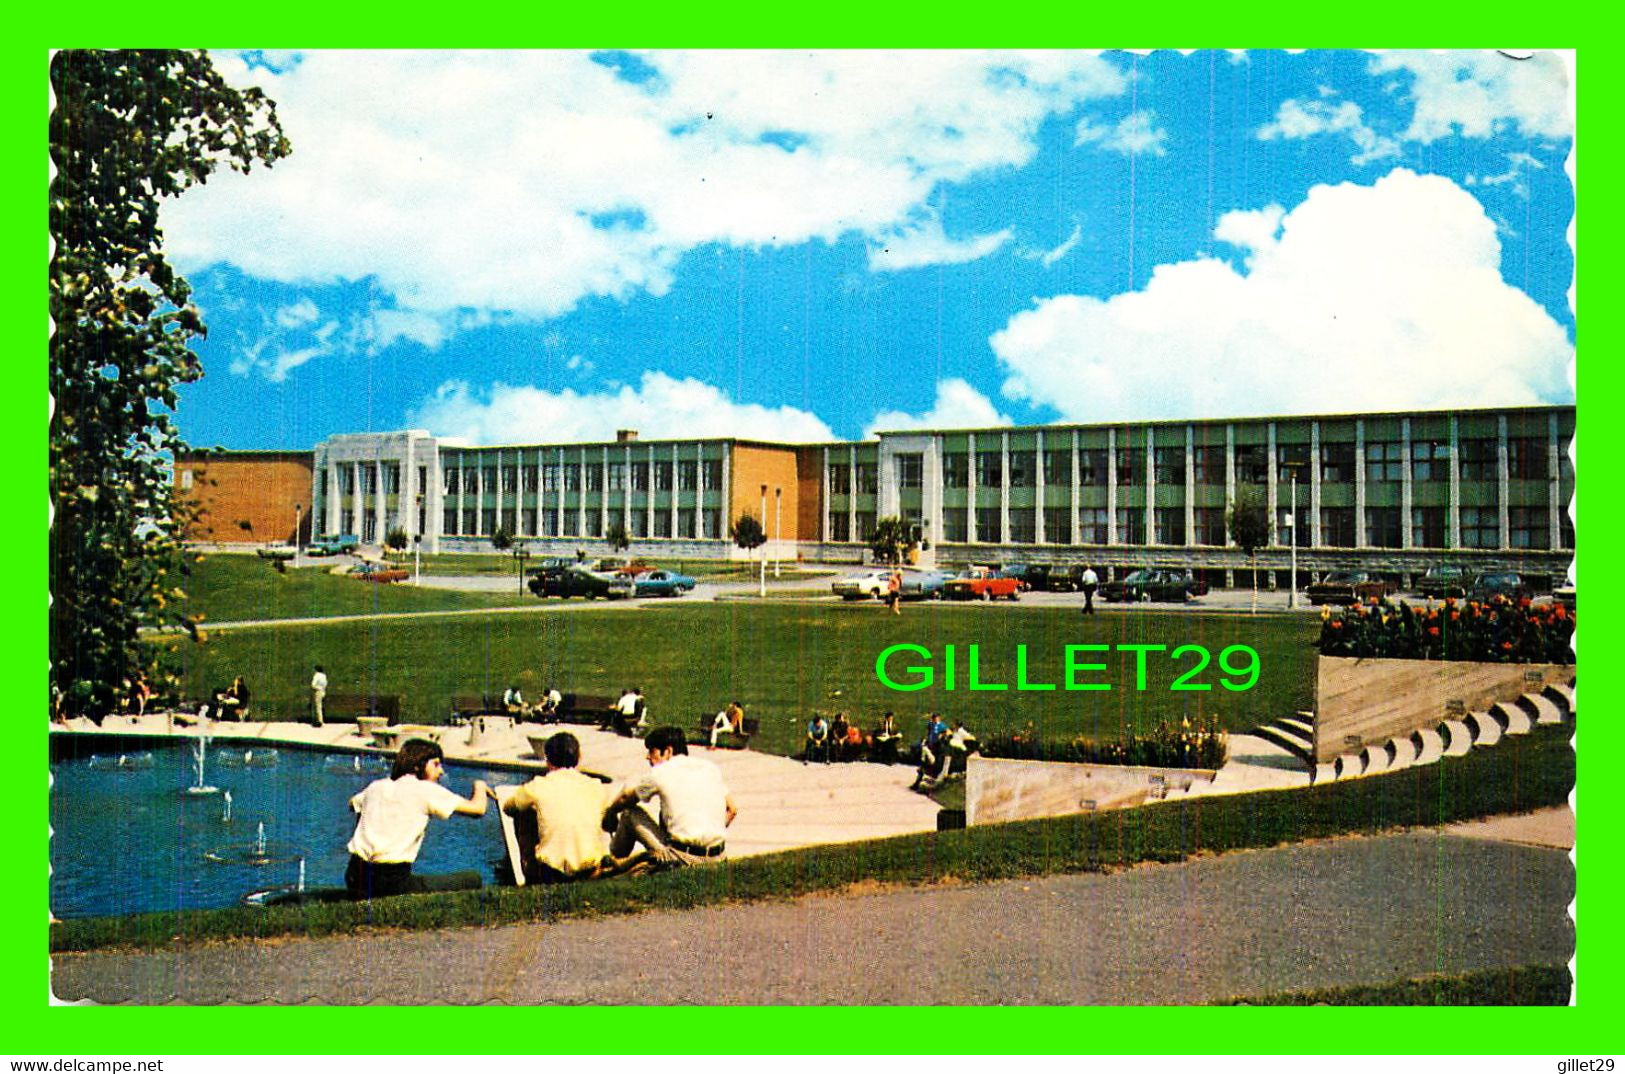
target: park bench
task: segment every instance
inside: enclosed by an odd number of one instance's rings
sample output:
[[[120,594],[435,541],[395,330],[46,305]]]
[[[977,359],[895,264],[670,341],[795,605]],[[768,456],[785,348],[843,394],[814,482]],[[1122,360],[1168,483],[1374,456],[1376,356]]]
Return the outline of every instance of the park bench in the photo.
[[[506,709],[502,702],[501,695],[466,694],[454,696],[451,700],[450,715],[454,722],[463,722],[480,715],[507,715]]]
[[[718,735],[717,741],[720,748],[739,749],[748,748],[751,737],[759,731],[760,719],[747,716],[741,720],[741,728],[740,732],[724,731]],[[701,715],[698,720],[699,744],[709,745],[711,732],[715,717],[715,713],[708,715]]]
[[[401,700],[399,695],[382,695],[330,693],[325,696],[323,707],[325,721],[346,722],[352,719],[358,721],[363,718],[371,720],[383,719],[385,725],[397,723],[400,718]]]

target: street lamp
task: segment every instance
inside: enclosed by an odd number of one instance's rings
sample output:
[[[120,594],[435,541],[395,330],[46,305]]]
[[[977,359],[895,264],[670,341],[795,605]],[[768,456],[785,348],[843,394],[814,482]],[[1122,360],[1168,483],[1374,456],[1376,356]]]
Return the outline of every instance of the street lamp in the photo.
[[[1287,523],[1290,533],[1290,583],[1288,609],[1297,608],[1296,597],[1297,552],[1296,527],[1297,499],[1296,494],[1298,469],[1304,464],[1300,462],[1282,464],[1288,470],[1291,484],[1291,503]]]
[[[421,544],[423,524],[423,512],[424,494],[420,491],[415,496],[417,511],[417,523],[413,539],[414,551],[414,586],[421,586]]]
[[[780,569],[782,557],[782,488],[775,487],[775,570],[774,575],[777,580],[780,576]]]
[[[764,482],[760,487],[760,503],[758,521],[763,530],[763,545],[759,554],[760,564],[759,597],[765,598],[765,504],[767,486]]]
[[[296,524],[293,539],[293,543],[296,549],[297,549],[301,541],[302,504],[295,503]]]

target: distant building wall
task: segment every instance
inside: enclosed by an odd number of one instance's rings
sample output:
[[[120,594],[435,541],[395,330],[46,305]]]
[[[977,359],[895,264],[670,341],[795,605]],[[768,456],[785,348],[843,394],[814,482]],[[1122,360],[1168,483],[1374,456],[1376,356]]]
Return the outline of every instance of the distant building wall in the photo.
[[[800,491],[796,450],[785,446],[735,443],[730,488],[729,525],[744,514],[758,515],[770,542],[798,540]]]
[[[201,511],[188,536],[190,540],[224,544],[242,544],[303,541],[310,531],[310,502],[314,465],[312,452],[251,451],[223,453],[183,453],[174,462],[175,489],[198,505]],[[303,532],[296,535],[296,524]]]

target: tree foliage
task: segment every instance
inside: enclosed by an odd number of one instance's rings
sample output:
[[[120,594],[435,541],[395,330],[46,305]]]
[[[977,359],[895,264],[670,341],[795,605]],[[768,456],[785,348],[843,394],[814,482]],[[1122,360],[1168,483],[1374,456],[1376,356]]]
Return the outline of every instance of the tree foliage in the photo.
[[[490,540],[493,548],[498,551],[505,551],[513,547],[513,536],[505,526],[499,526],[492,534]]]
[[[1239,488],[1229,508],[1227,522],[1232,539],[1241,550],[1250,556],[1258,549],[1268,544],[1270,528],[1267,505],[1261,492],[1249,485]]]
[[[901,563],[914,544],[911,528],[898,516],[887,516],[877,519],[869,541],[869,546],[878,561],[886,563]]]
[[[761,522],[748,512],[740,516],[730,527],[730,536],[738,547],[748,550],[758,548],[766,542],[766,534]]]
[[[613,551],[626,551],[630,546],[630,537],[624,524],[619,520],[613,520],[607,526],[605,532],[605,540]]]
[[[404,551],[410,543],[410,538],[405,529],[398,526],[387,531],[384,542],[386,548],[398,552]]]
[[[49,344],[51,547],[50,661],[53,692],[65,713],[99,716],[115,708],[122,683],[147,667],[137,630],[166,622],[197,628],[176,610],[182,600],[182,542],[194,509],[171,494],[168,459],[184,445],[171,419],[180,385],[199,379],[203,368],[189,344],[205,330],[186,283],[164,257],[159,217],[160,202],[204,181],[221,165],[246,173],[258,161],[268,165],[290,151],[271,102],[258,90],[229,87],[202,52],[73,50],[56,53],[50,67],[55,101],[49,125],[49,150],[55,173],[49,196],[49,226],[55,248],[48,272],[53,333]]]

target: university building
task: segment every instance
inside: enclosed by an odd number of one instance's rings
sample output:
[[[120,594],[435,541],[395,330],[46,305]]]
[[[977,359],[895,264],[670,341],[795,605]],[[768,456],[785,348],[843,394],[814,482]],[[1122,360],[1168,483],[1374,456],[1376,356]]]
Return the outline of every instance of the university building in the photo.
[[[468,447],[417,431],[332,436],[304,457],[309,482],[290,488],[287,453],[196,453],[176,459],[179,486],[201,489],[208,541],[264,540],[277,526],[257,521],[250,535],[232,516],[265,516],[267,495],[293,497],[279,508],[289,533],[302,517],[315,535],[351,533],[374,545],[398,528],[429,552],[489,551],[491,534],[504,529],[538,555],[598,551],[614,523],[623,526],[636,553],[657,557],[738,557],[728,526],[745,513],[763,521],[772,557],[858,563],[878,517],[899,516],[917,536],[922,563],[949,567],[974,562],[1090,563],[1114,572],[1146,565],[1190,567],[1222,587],[1251,569],[1285,572],[1295,537],[1300,572],[1363,566],[1407,580],[1434,562],[1560,578],[1570,560],[1575,539],[1567,508],[1575,487],[1569,449],[1576,427],[1572,405],[1517,408],[894,432],[870,441],[799,445],[734,439],[644,440],[625,430],[613,442]],[[1270,541],[1251,558],[1233,544],[1226,510],[1240,495],[1262,501],[1271,524]],[[242,480],[242,470],[275,463],[279,481],[261,486]]]

